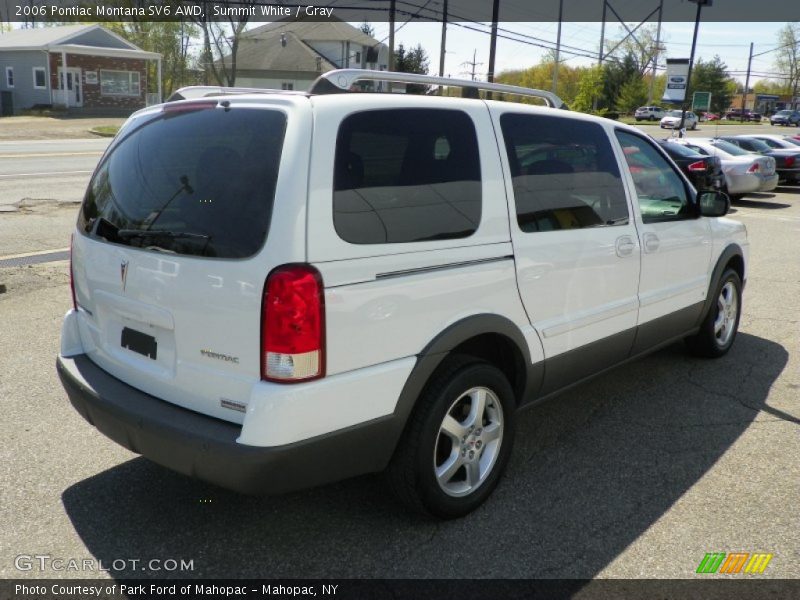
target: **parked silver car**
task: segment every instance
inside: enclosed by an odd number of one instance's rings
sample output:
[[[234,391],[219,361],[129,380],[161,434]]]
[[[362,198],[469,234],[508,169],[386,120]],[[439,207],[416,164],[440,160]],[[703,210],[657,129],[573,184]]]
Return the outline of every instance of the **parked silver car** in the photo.
[[[779,178],[775,170],[775,158],[751,153],[723,140],[708,138],[672,138],[670,142],[683,144],[705,155],[716,156],[720,158],[725,179],[724,191],[730,196],[732,200],[740,198],[748,193],[765,192],[771,191],[777,187]]]

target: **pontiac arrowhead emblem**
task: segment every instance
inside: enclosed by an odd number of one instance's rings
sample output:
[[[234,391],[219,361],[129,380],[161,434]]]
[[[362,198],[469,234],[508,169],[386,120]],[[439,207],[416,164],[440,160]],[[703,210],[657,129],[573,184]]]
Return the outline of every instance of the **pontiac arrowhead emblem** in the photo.
[[[127,260],[122,260],[120,267],[120,273],[123,291],[125,291],[127,278],[129,261]]]

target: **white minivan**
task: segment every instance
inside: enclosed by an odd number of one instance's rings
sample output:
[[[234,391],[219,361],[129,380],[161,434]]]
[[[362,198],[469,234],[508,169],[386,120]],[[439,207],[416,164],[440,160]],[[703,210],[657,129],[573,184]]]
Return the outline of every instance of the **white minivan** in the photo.
[[[279,493],[385,469],[396,493],[411,506],[445,519],[464,515],[481,504],[496,486],[511,453],[516,412],[608,369],[681,339],[698,355],[721,357],[735,342],[749,246],[743,225],[723,217],[730,205],[724,193],[697,193],[659,146],[631,126],[566,110],[552,93],[506,86],[364,70],[341,70],[322,75],[310,92],[202,88],[182,90],[172,101],[136,112],[116,136],[91,177],[73,237],[71,260],[73,304],[64,321],[58,371],[71,403],[86,420],[117,443],[171,469],[245,493]],[[550,107],[495,100],[402,94],[349,93],[357,80],[455,86],[544,99]]]

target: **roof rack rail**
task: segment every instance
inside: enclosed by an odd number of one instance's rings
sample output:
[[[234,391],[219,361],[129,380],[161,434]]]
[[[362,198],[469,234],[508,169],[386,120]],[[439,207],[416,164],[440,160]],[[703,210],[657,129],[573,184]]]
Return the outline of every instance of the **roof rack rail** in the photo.
[[[288,90],[281,90],[262,88],[228,87],[220,86],[187,86],[174,91],[165,102],[172,102],[182,100],[193,100],[207,97],[246,94],[276,94],[299,95],[307,95],[307,92]]]
[[[508,85],[407,73],[358,69],[340,69],[326,72],[318,77],[312,84],[310,88],[310,94],[340,93],[349,91],[356,81],[381,81],[401,83],[436,85],[494,92],[541,98],[552,108],[567,108],[566,104],[556,94],[544,90]]]

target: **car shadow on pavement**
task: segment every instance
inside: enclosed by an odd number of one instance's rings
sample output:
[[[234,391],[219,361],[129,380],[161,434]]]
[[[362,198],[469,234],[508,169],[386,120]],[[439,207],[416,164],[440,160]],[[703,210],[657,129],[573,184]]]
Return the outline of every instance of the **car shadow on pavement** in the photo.
[[[733,204],[738,207],[743,208],[760,208],[773,210],[789,208],[793,205],[772,201],[772,199],[776,197],[775,194],[748,194],[747,197],[736,200]]]
[[[392,499],[379,476],[369,476],[279,497],[256,498],[237,495],[164,469],[139,457],[72,485],[61,494],[66,512],[90,553],[109,567],[115,560],[135,558],[144,562],[111,572],[117,578],[152,576],[165,577],[498,578],[592,578],[657,521],[707,473],[756,418],[774,418],[776,412],[766,405],[769,390],[787,364],[788,352],[777,343],[741,332],[731,352],[719,361],[691,358],[680,343],[580,386],[554,400],[520,413],[513,457],[503,481],[488,502],[468,518],[442,523],[406,512]],[[147,568],[149,559],[192,560],[194,570],[169,572]]]

